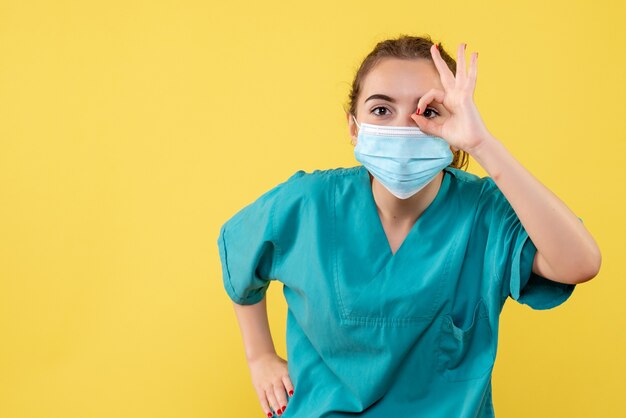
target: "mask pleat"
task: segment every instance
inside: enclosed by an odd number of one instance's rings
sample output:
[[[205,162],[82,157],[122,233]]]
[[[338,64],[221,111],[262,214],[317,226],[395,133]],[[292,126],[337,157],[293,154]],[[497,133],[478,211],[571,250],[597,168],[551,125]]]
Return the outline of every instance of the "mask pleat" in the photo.
[[[358,136],[358,141],[354,151],[356,159],[360,162],[393,194],[402,199],[407,198],[419,191],[427,184],[442,170],[452,162],[453,155],[447,142],[441,138],[426,134],[418,128],[410,127],[380,126],[361,123]]]

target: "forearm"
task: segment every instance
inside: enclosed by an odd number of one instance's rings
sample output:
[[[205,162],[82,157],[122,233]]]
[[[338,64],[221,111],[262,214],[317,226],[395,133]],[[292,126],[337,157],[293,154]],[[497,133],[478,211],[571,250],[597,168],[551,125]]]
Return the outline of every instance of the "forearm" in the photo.
[[[266,296],[259,303],[252,305],[240,305],[233,303],[234,308],[238,321],[245,349],[246,357],[248,361],[254,360],[260,356],[270,353],[274,354],[275,350],[269,326],[266,302]]]
[[[553,193],[520,164],[498,139],[491,137],[470,153],[487,172],[508,200],[541,255],[549,265],[555,278],[582,281],[597,274],[601,260],[600,251],[595,241],[578,217]]]

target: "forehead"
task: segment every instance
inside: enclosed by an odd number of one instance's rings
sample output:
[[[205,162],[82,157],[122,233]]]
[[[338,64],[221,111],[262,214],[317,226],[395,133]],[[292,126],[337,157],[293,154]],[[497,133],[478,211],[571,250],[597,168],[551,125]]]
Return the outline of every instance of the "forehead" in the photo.
[[[432,88],[442,88],[442,86],[437,69],[432,61],[425,59],[409,59],[385,58],[376,64],[374,68],[368,73],[363,82],[361,101],[363,101],[372,94],[379,93],[383,93],[395,98],[409,97],[413,98],[417,94],[421,95]]]

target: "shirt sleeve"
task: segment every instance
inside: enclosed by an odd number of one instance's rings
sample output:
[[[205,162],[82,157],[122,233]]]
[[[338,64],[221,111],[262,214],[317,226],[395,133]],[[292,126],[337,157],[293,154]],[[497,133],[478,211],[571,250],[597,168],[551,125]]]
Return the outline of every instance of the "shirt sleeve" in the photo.
[[[291,179],[302,175],[305,171],[299,170],[286,181],[274,187],[237,212],[221,226],[217,243],[222,269],[222,276],[223,284],[227,294],[233,302],[243,305],[251,305],[260,302],[264,297],[271,281],[276,279],[275,273],[279,252],[279,222],[275,213],[281,204],[281,200],[285,187]]]
[[[493,267],[502,284],[502,304],[509,297],[521,304],[525,304],[536,310],[551,309],[561,304],[569,298],[576,285],[553,281],[532,272],[532,267],[537,249],[509,202],[491,178],[487,178],[489,183],[488,191],[492,214],[489,224]]]

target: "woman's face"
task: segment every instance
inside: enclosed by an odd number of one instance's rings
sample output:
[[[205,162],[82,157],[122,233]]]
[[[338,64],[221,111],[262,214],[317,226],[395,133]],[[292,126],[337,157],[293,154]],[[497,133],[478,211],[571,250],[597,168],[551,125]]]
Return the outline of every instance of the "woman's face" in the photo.
[[[433,62],[425,59],[414,59],[408,60],[393,58],[385,58],[378,63],[363,80],[362,88],[356,104],[356,118],[359,124],[363,122],[371,124],[397,126],[418,126],[410,116],[416,112],[419,99],[432,88],[443,89],[438,72]],[[445,108],[438,103],[433,101],[422,114],[424,117],[443,122],[449,115]],[[358,128],[351,116],[348,113],[349,130],[353,144],[357,144]],[[452,147],[453,152],[457,150]]]

